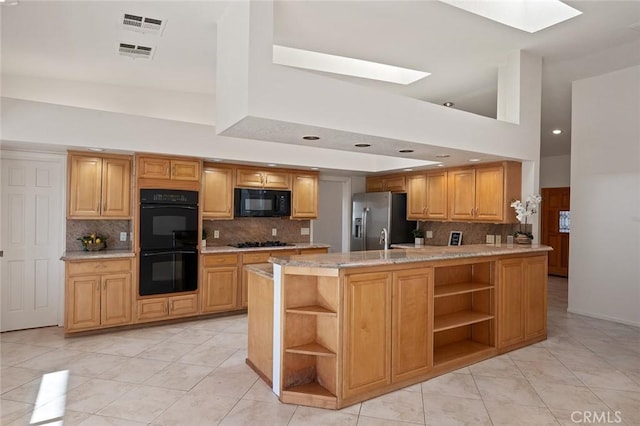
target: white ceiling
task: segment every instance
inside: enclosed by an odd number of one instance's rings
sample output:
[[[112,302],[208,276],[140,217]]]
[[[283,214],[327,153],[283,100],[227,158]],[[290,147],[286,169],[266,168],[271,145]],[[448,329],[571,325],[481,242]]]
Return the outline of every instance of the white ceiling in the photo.
[[[274,42],[281,45],[390,64],[430,72],[431,76],[406,86],[347,77],[333,77],[435,103],[454,102],[456,108],[492,117],[496,114],[497,69],[510,52],[521,49],[543,56],[542,129],[542,155],[557,155],[570,153],[571,81],[640,64],[640,1],[566,1],[584,13],[573,19],[534,34],[523,32],[471,14],[437,1],[301,1],[277,1],[275,5]],[[21,76],[92,83],[111,87],[154,90],[215,96],[216,23],[228,4],[221,1],[37,1],[21,0],[19,6],[1,6],[2,67],[2,78]],[[120,21],[124,12],[166,19],[167,23],[162,38],[123,30]],[[128,59],[115,55],[117,42],[152,44],[158,48],[152,61]],[[556,137],[549,132],[557,126],[565,131]],[[123,103],[122,112],[131,113]]]

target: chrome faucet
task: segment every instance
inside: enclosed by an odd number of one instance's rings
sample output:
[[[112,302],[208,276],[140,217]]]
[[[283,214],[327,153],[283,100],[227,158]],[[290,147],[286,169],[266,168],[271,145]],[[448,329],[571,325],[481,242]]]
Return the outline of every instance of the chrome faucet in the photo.
[[[382,228],[380,235],[379,245],[380,244],[384,244],[384,248],[385,250],[389,249],[388,238],[388,232],[386,228]]]

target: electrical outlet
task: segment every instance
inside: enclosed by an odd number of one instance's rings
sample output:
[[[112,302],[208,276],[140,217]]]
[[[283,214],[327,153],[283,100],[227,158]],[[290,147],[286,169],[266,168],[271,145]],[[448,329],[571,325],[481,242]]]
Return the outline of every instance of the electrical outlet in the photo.
[[[272,236],[277,236],[277,228],[272,228]]]
[[[301,235],[310,235],[310,228],[301,228]]]
[[[434,231],[428,230],[426,232],[426,238],[428,239],[433,238],[433,232]]]
[[[214,230],[213,238],[216,239],[220,238],[219,237],[219,230]]]
[[[120,241],[122,242],[127,241],[127,232],[120,232]]]
[[[495,235],[486,235],[486,244],[494,244],[495,239],[494,236]]]
[[[495,240],[495,245],[501,245],[501,235],[495,235],[494,242]]]

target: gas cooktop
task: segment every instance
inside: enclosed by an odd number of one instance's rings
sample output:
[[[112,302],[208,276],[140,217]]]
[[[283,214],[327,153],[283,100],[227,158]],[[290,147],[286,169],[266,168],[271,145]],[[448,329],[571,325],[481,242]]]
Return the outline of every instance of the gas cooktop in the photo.
[[[285,242],[277,241],[273,241],[253,242],[249,241],[247,242],[243,242],[234,244],[230,244],[232,247],[241,248],[269,247],[293,246],[293,244],[289,244]]]

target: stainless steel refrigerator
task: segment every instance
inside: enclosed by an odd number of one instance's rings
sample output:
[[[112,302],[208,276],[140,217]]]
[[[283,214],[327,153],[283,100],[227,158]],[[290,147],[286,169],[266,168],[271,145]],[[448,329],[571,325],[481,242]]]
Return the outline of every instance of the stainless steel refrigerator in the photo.
[[[386,192],[371,192],[353,194],[352,211],[351,244],[351,251],[374,250],[384,249],[384,245],[380,241],[381,229],[386,228],[388,232],[389,244],[413,243],[414,239],[410,231],[416,227],[416,221],[406,221],[406,194]]]

